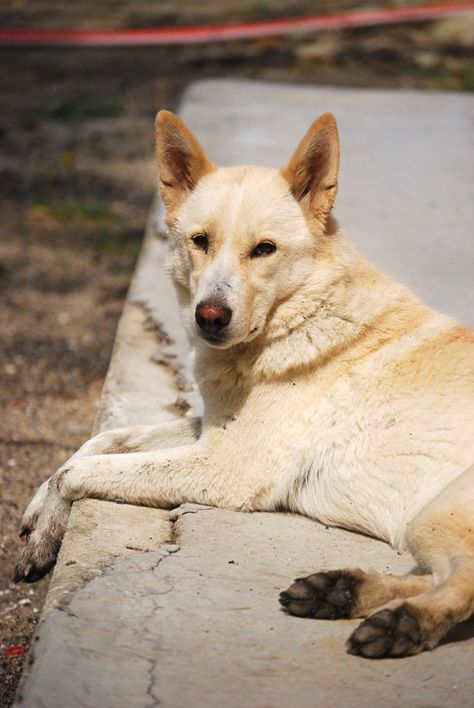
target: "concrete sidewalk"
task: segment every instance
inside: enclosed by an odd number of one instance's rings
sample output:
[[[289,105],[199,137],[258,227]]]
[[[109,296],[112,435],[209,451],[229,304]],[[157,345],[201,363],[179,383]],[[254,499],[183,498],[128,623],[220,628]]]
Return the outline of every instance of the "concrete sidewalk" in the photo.
[[[298,708],[311,705],[359,706],[471,707],[474,654],[474,622],[459,627],[438,650],[407,659],[372,662],[345,654],[344,641],[358,622],[317,622],[289,617],[278,609],[278,593],[295,577],[315,570],[357,565],[400,573],[411,568],[411,558],[398,555],[383,543],[288,514],[244,514],[186,504],[171,512],[87,500],[75,504],[18,699],[21,708],[150,708],[212,707]],[[331,109],[339,122],[342,146],[342,175],[336,215],[359,248],[377,264],[411,286],[432,305],[474,325],[471,183],[472,133],[470,123],[474,101],[465,95],[299,88],[243,82],[210,81],[193,85],[184,99],[181,113],[216,162],[282,165],[314,117]],[[167,246],[158,208],[151,214],[145,246],[122,318],[98,416],[97,430],[135,423],[152,423],[182,415],[188,406],[199,412],[200,402],[192,383],[186,341],[180,329],[178,308],[163,265]]]

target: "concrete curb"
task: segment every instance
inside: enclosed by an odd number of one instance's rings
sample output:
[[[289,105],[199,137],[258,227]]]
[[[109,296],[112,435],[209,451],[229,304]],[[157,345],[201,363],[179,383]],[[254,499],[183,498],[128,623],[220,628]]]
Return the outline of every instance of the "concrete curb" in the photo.
[[[23,708],[68,708],[215,707],[296,708],[307,705],[355,706],[360,704],[392,706],[468,706],[472,703],[471,675],[474,656],[473,624],[462,625],[438,650],[408,659],[371,662],[344,654],[344,643],[355,622],[313,622],[291,618],[278,610],[277,595],[296,576],[320,569],[358,565],[398,573],[410,569],[411,559],[374,540],[337,529],[327,529],[307,519],[288,514],[244,514],[186,504],[173,513],[87,500],[75,504],[17,702]],[[474,299],[471,284],[470,199],[466,185],[471,170],[466,148],[471,96],[301,88],[240,82],[207,82],[193,85],[184,100],[182,113],[217,162],[284,163],[297,139],[318,112],[331,108],[340,122],[347,155],[342,178],[340,214],[357,244],[383,267],[414,286],[434,305],[438,303],[472,325]],[[96,431],[137,423],[152,423],[177,417],[188,404],[197,411],[201,404],[192,387],[186,341],[179,327],[179,311],[164,269],[166,241],[156,233],[160,220],[156,207],[152,212],[143,251],[117,335],[117,341],[99,409]],[[456,226],[446,238],[447,225],[452,224],[453,200],[456,205]],[[427,206],[433,198],[438,200],[436,208]]]

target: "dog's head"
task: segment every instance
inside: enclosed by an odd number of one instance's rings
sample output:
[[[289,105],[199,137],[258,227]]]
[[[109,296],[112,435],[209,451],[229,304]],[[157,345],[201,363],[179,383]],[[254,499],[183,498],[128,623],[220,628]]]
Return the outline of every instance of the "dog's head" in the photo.
[[[157,153],[160,172],[160,193],[166,206],[171,245],[170,268],[181,301],[185,308],[188,332],[195,333],[213,347],[224,348],[252,340],[262,333],[278,306],[290,298],[311,275],[336,195],[339,158],[339,147],[336,123],[333,115],[325,114],[312,124],[287,166],[280,170],[252,166],[219,168],[208,159],[197,141],[180,119],[170,112],[162,111],[157,116]]]

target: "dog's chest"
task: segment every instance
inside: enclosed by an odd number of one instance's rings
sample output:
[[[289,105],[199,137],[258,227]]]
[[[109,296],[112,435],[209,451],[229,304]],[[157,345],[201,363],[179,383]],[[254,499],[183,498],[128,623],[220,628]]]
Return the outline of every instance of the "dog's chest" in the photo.
[[[251,393],[243,409],[242,430],[248,431],[257,443],[256,459],[261,459],[262,475],[268,475],[268,469],[278,470],[279,478],[275,480],[281,497],[279,503],[329,524],[344,526],[378,536],[396,545],[400,543],[401,533],[407,522],[426,501],[437,493],[446,482],[446,468],[448,460],[453,476],[462,471],[467,452],[461,444],[462,421],[455,425],[452,414],[444,407],[436,408],[434,400],[421,401],[387,384],[383,370],[373,370],[369,376],[356,372],[331,383],[327,381],[291,381]],[[423,409],[426,404],[428,415]]]

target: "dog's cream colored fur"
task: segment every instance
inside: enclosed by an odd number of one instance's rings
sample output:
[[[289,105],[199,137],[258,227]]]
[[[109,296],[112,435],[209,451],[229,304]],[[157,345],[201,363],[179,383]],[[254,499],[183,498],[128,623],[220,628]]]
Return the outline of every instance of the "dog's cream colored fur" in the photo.
[[[326,114],[312,125],[287,166],[280,171],[258,167],[216,168],[184,125],[175,115],[161,111],[157,121],[157,145],[162,191],[170,234],[170,268],[183,311],[184,324],[196,348],[196,377],[206,406],[202,423],[184,420],[157,428],[134,428],[104,433],[89,441],[40,490],[25,513],[23,530],[27,543],[17,566],[16,579],[34,580],[53,565],[73,500],[90,497],[156,506],[173,506],[189,501],[248,511],[288,509],[327,523],[374,535],[399,548],[407,546],[429,575],[398,578],[359,571],[341,571],[351,582],[344,615],[316,609],[331,599],[313,592],[327,581],[318,574],[290,588],[283,601],[290,612],[315,616],[364,616],[385,605],[354,632],[349,649],[365,656],[407,655],[435,646],[450,627],[472,615],[474,604],[474,334],[446,316],[434,313],[403,287],[374,270],[348,243],[331,214],[337,190],[339,147],[335,119]],[[204,301],[227,306],[233,314],[219,341],[207,341],[195,321],[195,308]],[[261,254],[256,247],[263,242],[277,249]]]

